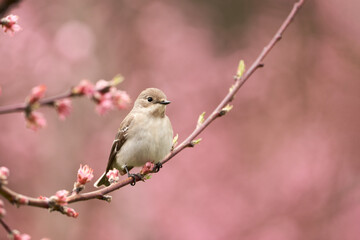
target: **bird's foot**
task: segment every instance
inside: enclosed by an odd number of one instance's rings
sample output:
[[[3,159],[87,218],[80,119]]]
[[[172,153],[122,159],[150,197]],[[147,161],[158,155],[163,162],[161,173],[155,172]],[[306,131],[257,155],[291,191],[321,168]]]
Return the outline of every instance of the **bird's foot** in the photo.
[[[140,174],[133,174],[129,173],[128,167],[126,165],[124,168],[127,173],[129,178],[132,178],[132,182],[130,184],[131,186],[135,186],[136,182],[136,178],[138,178],[143,181],[144,181],[144,179],[142,175]]]
[[[143,181],[144,181],[144,177],[140,174],[134,174],[128,173],[128,177],[131,178],[132,178],[132,182],[130,184],[131,186],[135,186],[136,182],[137,177],[138,178]]]
[[[156,163],[154,167],[154,171],[155,173],[159,172],[160,168],[164,167],[163,166],[161,162],[157,162],[159,163]]]

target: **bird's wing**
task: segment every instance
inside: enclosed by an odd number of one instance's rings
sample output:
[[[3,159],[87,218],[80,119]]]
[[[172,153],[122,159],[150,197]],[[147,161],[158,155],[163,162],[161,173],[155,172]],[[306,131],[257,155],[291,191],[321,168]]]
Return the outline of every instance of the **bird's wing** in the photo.
[[[127,140],[128,130],[131,124],[133,123],[134,117],[133,115],[128,115],[122,122],[120,125],[118,133],[117,133],[114,141],[113,142],[110,153],[108,162],[107,167],[105,172],[107,172],[114,167],[113,166],[113,165],[116,160],[116,155],[120,150],[123,145],[126,141]]]
[[[99,187],[102,185],[108,186],[111,184],[110,183],[107,178],[106,175],[107,172],[114,167],[114,164],[116,160],[116,156],[119,151],[126,141],[127,140],[128,132],[130,125],[133,124],[134,120],[134,116],[132,115],[128,115],[122,122],[120,125],[119,130],[112,145],[109,158],[105,173],[97,180],[94,184],[95,187]],[[120,170],[122,169],[119,169],[121,174],[125,174]]]

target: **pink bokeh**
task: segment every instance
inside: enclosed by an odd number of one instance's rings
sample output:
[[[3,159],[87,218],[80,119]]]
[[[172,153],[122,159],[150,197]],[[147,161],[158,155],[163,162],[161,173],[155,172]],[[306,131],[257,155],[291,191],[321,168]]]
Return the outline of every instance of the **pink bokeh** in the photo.
[[[6,221],[10,226],[37,239],[44,237],[52,239],[230,239],[263,240],[335,239],[356,240],[360,234],[359,147],[360,133],[360,86],[359,77],[360,41],[358,1],[352,0],[345,2],[333,1],[307,1],[279,43],[265,60],[265,67],[258,70],[240,90],[232,103],[234,107],[229,113],[209,126],[201,135],[202,141],[194,148],[182,151],[149,180],[134,187],[129,186],[112,193],[112,203],[94,200],[68,205],[80,214],[75,220],[58,213],[30,207],[16,208],[5,201]],[[46,85],[46,97],[65,92],[85,78],[94,83],[100,79],[111,80],[118,72],[126,78],[119,86],[134,100],[143,89],[153,86],[162,89],[171,103],[166,110],[181,143],[196,126],[197,117],[205,110],[207,117],[229,90],[240,58],[249,66],[275,32],[291,9],[293,1],[275,0],[258,3],[254,1],[162,1],[115,0],[111,1],[70,1],[54,2],[36,0],[22,2],[10,12],[19,16],[19,23],[22,29],[11,37],[1,33],[0,105],[23,102],[34,86]],[[24,114],[0,115],[0,165],[10,168],[9,187],[26,195],[49,197],[61,189],[71,190],[76,179],[79,164],[88,165],[94,170],[94,179],[100,177],[104,171],[112,142],[120,123],[130,109],[114,110],[100,117],[94,110],[94,103],[85,98],[72,99],[72,111],[65,121],[60,121],[55,110],[48,108],[38,109],[46,116],[47,126],[34,133],[25,128]],[[95,190],[89,182],[84,191]],[[6,238],[5,230],[0,230],[0,239]]]

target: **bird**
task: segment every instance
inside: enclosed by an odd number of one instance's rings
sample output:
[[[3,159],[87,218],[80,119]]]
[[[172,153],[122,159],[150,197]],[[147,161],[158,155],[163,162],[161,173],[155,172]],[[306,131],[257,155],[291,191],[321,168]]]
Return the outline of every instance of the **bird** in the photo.
[[[165,113],[166,107],[171,102],[167,100],[166,95],[160,89],[154,88],[147,88],[140,93],[136,100],[132,109],[121,123],[112,145],[106,169],[103,175],[95,182],[94,186],[99,187],[103,185],[107,186],[111,185],[106,175],[108,171],[114,168],[118,169],[121,175],[128,174],[128,177],[132,177],[133,181],[131,185],[136,185],[135,175],[128,172],[134,167],[138,167],[142,166],[147,162],[153,162],[157,171],[161,166],[160,161],[172,150],[173,132],[171,122]]]

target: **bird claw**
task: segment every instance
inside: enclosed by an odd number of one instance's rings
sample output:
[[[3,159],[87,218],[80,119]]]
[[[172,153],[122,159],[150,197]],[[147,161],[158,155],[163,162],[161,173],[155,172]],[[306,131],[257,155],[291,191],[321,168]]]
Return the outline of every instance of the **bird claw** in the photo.
[[[133,174],[129,173],[129,171],[126,165],[124,168],[127,173],[129,178],[132,178],[132,182],[130,184],[131,186],[135,186],[136,182],[136,177],[140,178],[140,180],[144,181],[144,177],[140,174]]]
[[[160,168],[164,167],[163,166],[161,162],[159,162],[155,164],[154,171],[155,173],[159,172]]]
[[[127,174],[129,175],[127,176],[132,178],[132,182],[130,184],[131,186],[135,186],[136,182],[136,178],[135,178],[134,174]]]
[[[137,181],[136,182],[136,177],[140,178],[141,181],[144,181],[144,177],[140,174],[132,174],[128,173],[128,177],[132,178],[132,182],[130,184],[131,186],[135,186],[135,185]]]

